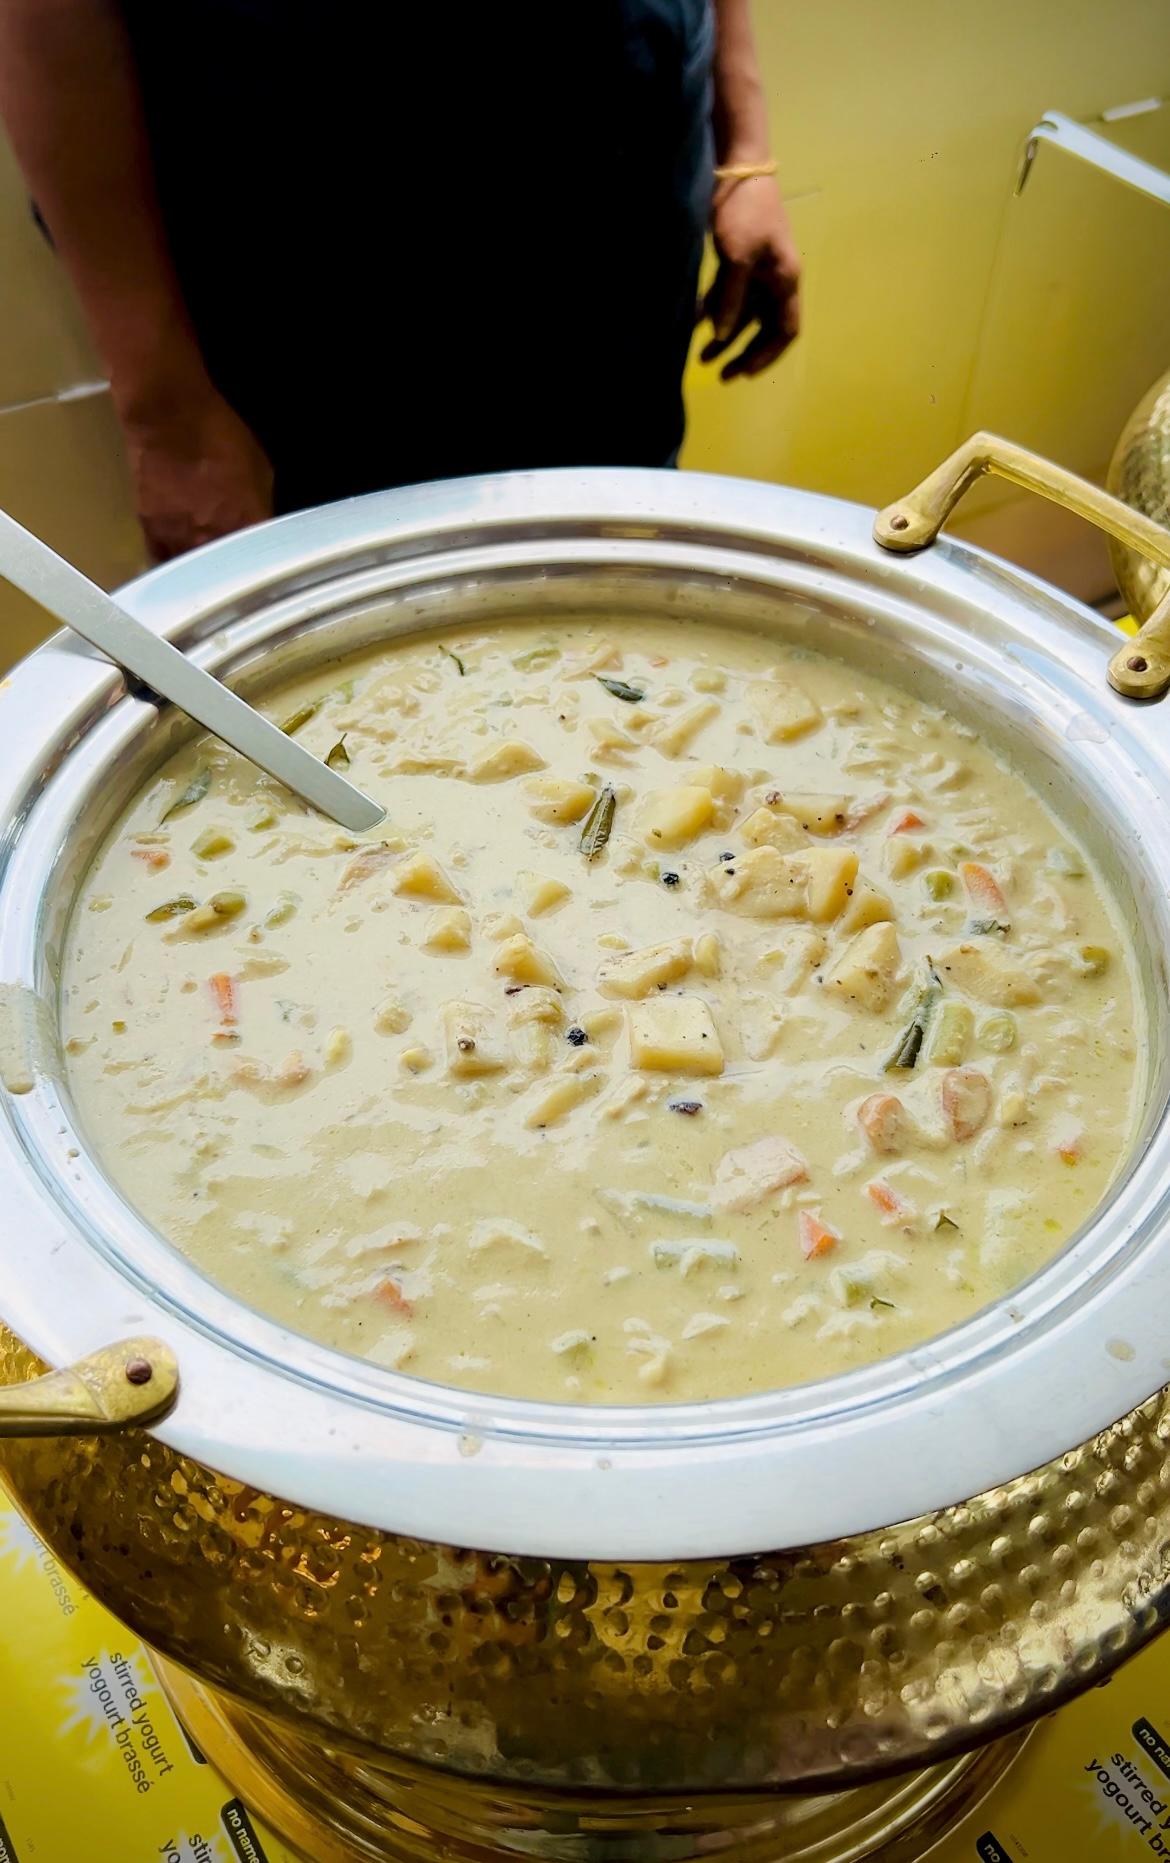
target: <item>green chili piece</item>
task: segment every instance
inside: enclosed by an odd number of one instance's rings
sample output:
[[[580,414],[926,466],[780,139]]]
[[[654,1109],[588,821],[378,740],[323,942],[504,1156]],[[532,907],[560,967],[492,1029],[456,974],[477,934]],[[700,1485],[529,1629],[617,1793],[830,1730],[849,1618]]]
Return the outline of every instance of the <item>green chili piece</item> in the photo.
[[[604,848],[610,837],[616,811],[616,794],[612,785],[606,784],[596,798],[582,824],[579,846],[588,861],[594,860]]]
[[[321,708],[322,700],[317,699],[307,702],[291,714],[281,725],[281,730],[287,735],[292,736],[314,717]]]
[[[886,1072],[904,1069],[913,1069],[917,1063],[929,1025],[941,1000],[942,984],[929,959],[926,966],[926,981],[921,991],[911,1020],[884,1066]]]
[[[187,895],[181,895],[157,906],[145,915],[146,922],[153,923],[165,922],[195,909],[197,901]]]
[[[161,818],[160,825],[164,824],[175,815],[193,806],[207,795],[211,785],[212,773],[208,766],[200,770],[178,797],[167,809]]]
[[[594,676],[611,696],[629,703],[640,703],[645,697],[645,690],[633,686],[619,679],[599,674]]]

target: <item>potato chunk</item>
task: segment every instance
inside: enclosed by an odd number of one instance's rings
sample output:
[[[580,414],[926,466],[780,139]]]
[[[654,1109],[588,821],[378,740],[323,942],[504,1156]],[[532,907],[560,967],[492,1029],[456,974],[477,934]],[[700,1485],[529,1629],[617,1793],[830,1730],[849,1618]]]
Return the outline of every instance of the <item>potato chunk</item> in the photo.
[[[424,944],[427,949],[444,952],[457,952],[469,950],[471,942],[471,922],[469,913],[462,907],[450,907],[437,909],[432,915],[428,924]]]
[[[496,1033],[492,1012],[479,1004],[465,1001],[451,1001],[444,1005],[441,1014],[448,1073],[455,1078],[469,1079],[500,1071],[507,1066],[506,1052]]]
[[[765,1136],[752,1143],[725,1153],[716,1167],[710,1199],[712,1207],[721,1212],[748,1212],[778,1190],[808,1178],[807,1163],[786,1140],[776,1136]]]
[[[867,1010],[877,1012],[886,1006],[891,996],[901,960],[901,953],[893,924],[882,922],[867,927],[854,938],[825,978],[825,988]]]
[[[759,918],[798,917],[824,923],[836,917],[845,905],[857,868],[857,855],[851,848],[809,848],[784,855],[769,846],[761,846],[707,870],[703,890],[708,901],[745,916]]]
[[[856,932],[874,924],[893,920],[894,914],[892,905],[887,895],[876,888],[863,878],[857,878],[854,882],[852,892],[840,920],[841,927],[845,932]]]
[[[518,775],[532,772],[546,767],[544,758],[522,740],[508,739],[498,744],[471,763],[468,774],[472,780],[478,782],[495,782],[508,780]]]
[[[480,922],[480,926],[484,936],[495,943],[524,933],[524,926],[522,921],[515,913],[489,912],[484,914]]]
[[[804,853],[783,855],[770,846],[762,846],[708,869],[704,876],[703,889],[708,901],[735,913],[754,918],[807,917],[809,866]]]
[[[374,1022],[375,1029],[381,1034],[395,1034],[403,1032],[410,1024],[412,1018],[409,1011],[397,998],[387,998],[378,1007],[375,1013]]]
[[[964,942],[943,953],[935,964],[940,974],[979,1001],[999,1007],[1026,1006],[1040,1001],[1041,991],[1038,980],[1027,968],[1019,956],[996,947],[985,937],[978,941]]]
[[[590,1073],[575,1073],[563,1075],[544,1091],[526,1115],[525,1124],[529,1129],[540,1129],[556,1122],[599,1091],[605,1077],[598,1071]]]
[[[724,1056],[709,1007],[702,998],[686,995],[657,996],[630,1008],[628,1014],[631,1064],[641,1070],[717,1075],[723,1071]]]
[[[786,792],[782,795],[774,792],[767,797],[768,805],[793,817],[807,833],[823,837],[837,835],[844,829],[853,798],[840,794],[818,795]]]
[[[524,909],[530,917],[541,916],[554,908],[570,896],[570,887],[554,878],[525,871],[517,874],[517,885],[521,892]]]
[[[804,857],[809,873],[807,893],[809,917],[818,924],[836,919],[846,905],[858,867],[857,852],[847,848],[811,848]]]
[[[512,1046],[518,1065],[533,1073],[547,1072],[563,1049],[563,1041],[559,1033],[565,1014],[560,998],[554,990],[546,987],[529,987],[520,991],[508,1001],[506,1016],[512,1035]]]
[[[602,966],[598,979],[598,989],[603,996],[637,999],[647,996],[651,991],[685,976],[693,964],[693,949],[689,940],[677,940],[626,954]]]
[[[511,999],[507,1012],[509,1024],[514,1027],[526,1024],[544,1024],[559,1028],[565,1018],[565,1011],[560,997],[554,988],[544,986],[528,987]]]
[[[720,707],[716,701],[702,699],[694,704],[659,719],[648,729],[647,738],[666,756],[677,756],[687,747],[700,730],[718,714]]]
[[[525,934],[520,933],[503,941],[497,949],[494,966],[496,973],[522,984],[536,984],[559,988],[562,981],[551,959],[536,947]]]
[[[574,823],[583,818],[595,801],[597,792],[591,785],[580,781],[548,777],[534,779],[525,785],[530,810],[541,820],[556,823]]]
[[[781,941],[762,955],[758,966],[765,973],[772,988],[782,994],[793,994],[801,987],[826,954],[826,941],[823,934],[809,927],[795,927],[779,935]]]
[[[818,706],[798,687],[778,680],[751,682],[747,688],[747,701],[757,720],[764,741],[773,744],[791,740],[813,729],[822,722],[822,714]]]
[[[923,843],[910,840],[902,835],[891,835],[885,842],[882,852],[883,865],[891,878],[898,879],[905,878],[920,866],[927,853],[927,848]]]
[[[742,795],[746,778],[739,772],[716,764],[698,764],[685,770],[687,782],[708,790],[715,799],[726,801],[736,801]]]
[[[720,977],[722,970],[722,946],[719,937],[713,933],[704,933],[695,938],[692,945],[694,967],[703,975],[712,978]]]
[[[714,812],[714,800],[709,789],[695,785],[681,785],[676,787],[649,792],[644,798],[638,813],[638,828],[644,839],[653,847],[674,848],[681,846],[698,834],[710,823]]]
[[[793,852],[808,845],[808,836],[793,816],[771,807],[760,807],[740,824],[739,832],[743,840],[753,847],[768,845],[780,852]]]
[[[423,854],[417,854],[396,867],[394,879],[394,891],[403,896],[430,900],[438,903],[461,904],[463,898],[434,860]]]

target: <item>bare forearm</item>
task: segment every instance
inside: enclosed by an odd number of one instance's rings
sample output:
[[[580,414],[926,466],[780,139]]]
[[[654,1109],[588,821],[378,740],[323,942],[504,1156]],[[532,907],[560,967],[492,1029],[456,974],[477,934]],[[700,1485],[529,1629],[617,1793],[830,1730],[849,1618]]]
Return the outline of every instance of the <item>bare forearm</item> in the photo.
[[[714,68],[714,124],[717,161],[721,164],[747,164],[767,160],[769,153],[767,110],[751,19],[751,0],[716,0],[716,42]]]
[[[205,391],[206,377],[167,250],[154,187],[148,143],[137,79],[122,22],[113,0],[0,0],[0,107],[27,181],[78,293],[124,418],[134,418],[142,404],[155,408]]]

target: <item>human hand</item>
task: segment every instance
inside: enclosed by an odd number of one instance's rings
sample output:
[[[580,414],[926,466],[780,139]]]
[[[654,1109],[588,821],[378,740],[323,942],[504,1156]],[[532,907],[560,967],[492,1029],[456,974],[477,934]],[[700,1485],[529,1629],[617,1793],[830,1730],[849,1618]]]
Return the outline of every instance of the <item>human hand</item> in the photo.
[[[712,212],[712,233],[719,262],[717,275],[703,302],[701,314],[711,319],[715,333],[700,352],[702,362],[715,362],[754,324],[754,334],[720,370],[723,381],[760,374],[781,355],[799,332],[800,259],[778,188],[769,176],[723,182]]]
[[[152,557],[157,563],[273,516],[272,467],[254,435],[221,396],[208,386],[207,390],[154,409],[140,405],[122,418],[139,518]]]

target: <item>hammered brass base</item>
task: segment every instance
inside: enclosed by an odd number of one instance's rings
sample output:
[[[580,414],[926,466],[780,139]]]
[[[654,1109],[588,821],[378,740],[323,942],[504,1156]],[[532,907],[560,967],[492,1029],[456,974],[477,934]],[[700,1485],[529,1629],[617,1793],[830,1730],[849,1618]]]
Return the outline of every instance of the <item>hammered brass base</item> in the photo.
[[[155,1663],[173,1705],[199,1749],[259,1816],[311,1863],[560,1863],[862,1863],[915,1863],[978,1803],[1017,1758],[1028,1736],[1018,1734],[936,1767],[832,1795],[686,1798],[615,1798],[523,1793],[391,1762],[377,1763],[334,1749],[213,1692],[157,1657]]]

